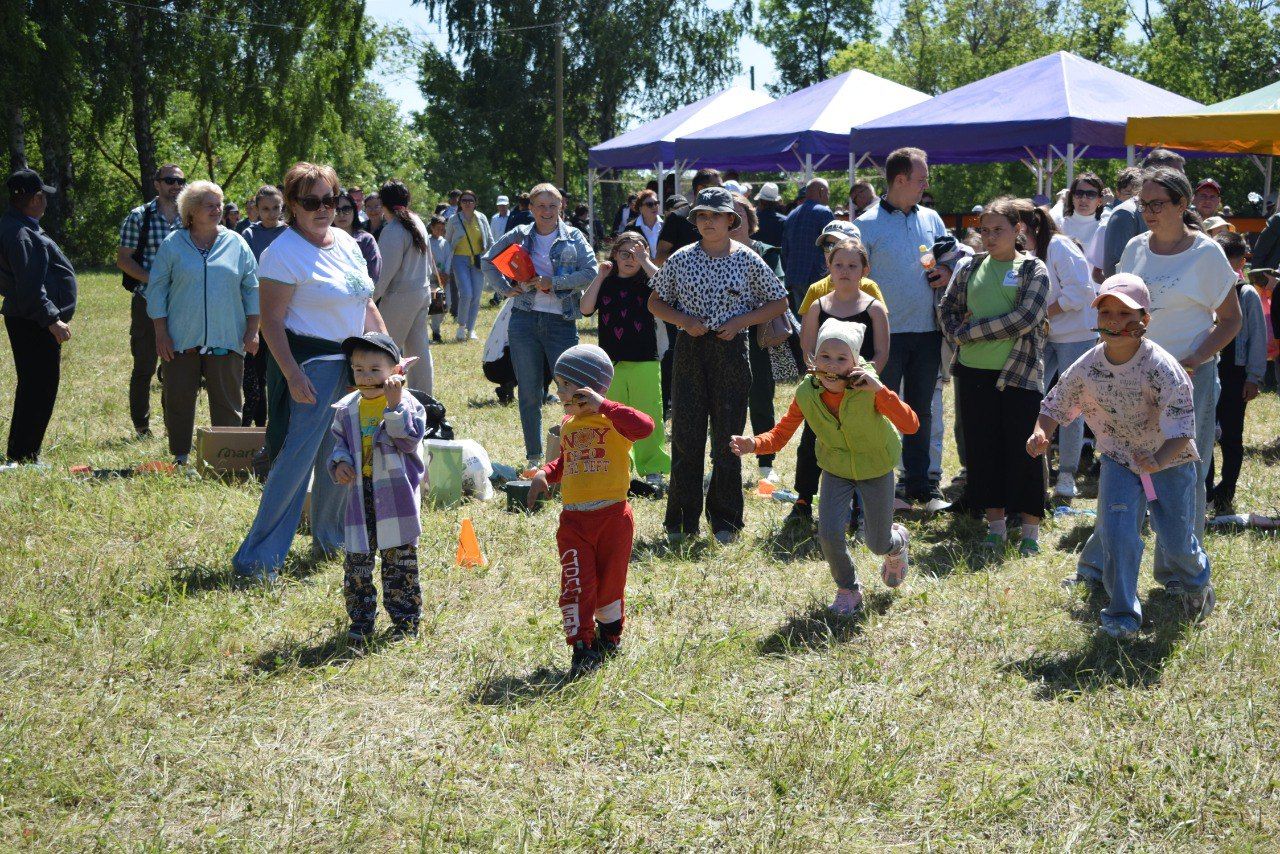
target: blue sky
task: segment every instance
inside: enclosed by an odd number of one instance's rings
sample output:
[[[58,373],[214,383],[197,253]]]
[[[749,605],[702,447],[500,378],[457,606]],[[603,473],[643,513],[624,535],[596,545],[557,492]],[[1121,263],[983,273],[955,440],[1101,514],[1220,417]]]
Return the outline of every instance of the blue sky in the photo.
[[[429,39],[439,46],[445,47],[447,43],[441,24],[431,22],[422,6],[412,7],[410,0],[366,0],[367,13],[382,23],[403,23],[412,32]],[[775,82],[776,69],[769,51],[747,35],[738,43],[742,72],[734,82],[746,86],[749,80],[748,68],[754,65],[756,70],[756,88]],[[402,114],[421,109],[423,102],[413,71],[389,75],[384,68],[380,81],[391,98],[400,103]],[[713,8],[728,6],[727,0],[709,0]]]

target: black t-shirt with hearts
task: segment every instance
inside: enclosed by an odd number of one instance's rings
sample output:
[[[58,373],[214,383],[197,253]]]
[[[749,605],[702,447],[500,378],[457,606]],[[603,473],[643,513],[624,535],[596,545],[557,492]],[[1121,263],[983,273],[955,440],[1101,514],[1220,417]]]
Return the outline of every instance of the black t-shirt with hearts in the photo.
[[[648,300],[651,292],[647,275],[642,272],[630,277],[622,277],[612,272],[602,283],[597,297],[598,331],[599,345],[615,363],[623,361],[653,361],[657,359],[655,320],[648,308]]]

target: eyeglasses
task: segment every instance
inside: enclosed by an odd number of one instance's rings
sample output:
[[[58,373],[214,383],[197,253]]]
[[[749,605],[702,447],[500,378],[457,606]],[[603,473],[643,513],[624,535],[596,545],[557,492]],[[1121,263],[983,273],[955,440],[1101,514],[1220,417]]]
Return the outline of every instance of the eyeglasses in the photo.
[[[341,214],[350,213],[354,212],[354,207],[350,205],[341,205],[336,208],[336,212]]]
[[[1158,215],[1163,211],[1166,206],[1172,204],[1172,200],[1169,199],[1145,201],[1140,199],[1135,202],[1138,213],[1149,211],[1154,214]]]
[[[1076,198],[1092,199],[1099,198],[1100,194],[1098,191],[1090,189],[1078,189],[1073,191],[1072,195]]]
[[[207,211],[213,212],[215,211],[221,213],[223,212],[223,205],[219,202],[209,202],[202,205],[203,209]],[[232,213],[228,211],[227,213]]]
[[[474,204],[478,201],[474,198],[464,197],[460,199],[460,203],[467,203]]]
[[[307,196],[299,198],[297,202],[306,212],[315,212],[319,210],[321,206],[330,209],[335,209],[338,201],[338,196],[334,194],[330,194],[323,197]]]
[[[158,179],[163,183],[169,186],[175,186],[173,185],[181,186],[185,185],[186,179],[182,177],[172,176],[165,176],[165,177]]]
[[[634,260],[636,257],[636,253],[631,250],[618,250],[615,254],[619,260]]]

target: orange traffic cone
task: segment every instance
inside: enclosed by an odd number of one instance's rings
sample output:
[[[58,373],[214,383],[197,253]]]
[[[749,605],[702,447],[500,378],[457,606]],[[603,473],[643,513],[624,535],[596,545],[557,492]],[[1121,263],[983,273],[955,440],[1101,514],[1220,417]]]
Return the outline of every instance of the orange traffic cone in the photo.
[[[468,518],[463,520],[456,554],[456,565],[470,568],[487,566],[487,562],[482,552],[471,520]]]
[[[768,497],[772,496],[776,489],[774,484],[764,479],[761,479],[756,489],[755,494],[761,497]]]

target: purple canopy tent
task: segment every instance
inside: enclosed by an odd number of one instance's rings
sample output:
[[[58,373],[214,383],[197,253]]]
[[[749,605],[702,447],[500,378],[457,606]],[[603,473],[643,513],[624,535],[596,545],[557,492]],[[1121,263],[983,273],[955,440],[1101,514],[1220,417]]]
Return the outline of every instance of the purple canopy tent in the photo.
[[[663,186],[666,173],[674,170],[678,189],[679,175],[683,168],[675,156],[675,141],[680,135],[693,132],[770,103],[774,100],[766,94],[742,87],[731,87],[651,121],[588,150],[588,205],[594,218],[594,189],[598,169],[653,169],[657,174],[659,189],[659,203],[663,202]]]
[[[803,171],[808,178],[833,156],[843,161],[848,154],[848,128],[855,124],[929,100],[930,96],[856,68],[843,74],[802,89],[752,111],[676,139],[675,155],[685,163],[753,171]],[[850,172],[856,163],[849,157]]]
[[[1039,193],[1050,194],[1055,158],[1066,163],[1067,184],[1074,176],[1074,164],[1077,157],[1126,158],[1132,163],[1133,150],[1125,145],[1125,130],[1128,116],[1181,113],[1199,111],[1201,104],[1066,52],[1057,52],[935,97],[929,101],[852,127],[848,147],[853,152],[881,158],[900,146],[915,146],[927,150],[931,162],[962,163],[1021,161],[1036,174]]]

